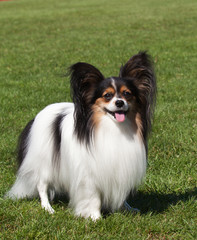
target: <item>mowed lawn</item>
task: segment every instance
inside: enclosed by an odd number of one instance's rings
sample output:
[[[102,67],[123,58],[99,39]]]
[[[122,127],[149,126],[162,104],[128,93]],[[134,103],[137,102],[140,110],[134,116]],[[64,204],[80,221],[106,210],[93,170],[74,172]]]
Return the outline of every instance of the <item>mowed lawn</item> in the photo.
[[[197,152],[197,6],[197,0],[110,0],[44,0],[14,0],[12,1],[0,1],[0,239],[135,239],[197,239],[196,225],[197,221],[196,186]],[[99,68],[106,77],[117,75],[121,65],[140,50],[148,50],[154,59],[158,85],[158,92],[153,131],[149,141],[149,157],[147,175],[137,194],[128,200],[131,205],[140,209],[140,213],[135,215],[118,212],[106,216],[96,222],[75,217],[64,198],[52,203],[56,213],[52,216],[42,210],[38,199],[30,200],[22,200],[15,202],[3,199],[4,194],[14,182],[16,169],[16,148],[18,135],[28,121],[32,119],[44,106],[55,102],[70,101],[69,79],[63,76],[70,65],[78,61],[84,61],[92,64]]]

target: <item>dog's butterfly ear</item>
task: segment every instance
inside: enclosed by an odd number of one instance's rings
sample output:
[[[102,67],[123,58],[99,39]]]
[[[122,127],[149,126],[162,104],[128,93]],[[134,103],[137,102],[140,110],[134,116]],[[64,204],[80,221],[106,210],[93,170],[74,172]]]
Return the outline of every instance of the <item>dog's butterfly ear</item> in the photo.
[[[138,89],[139,95],[140,105],[142,109],[144,121],[144,127],[147,131],[148,132],[150,130],[152,117],[153,116],[154,108],[156,97],[156,79],[154,71],[153,62],[150,56],[145,52],[139,52],[139,53],[135,55],[131,58],[129,60],[125,65],[121,67],[120,72],[120,77],[124,78],[131,79],[133,83],[136,87]]]
[[[139,53],[130,58],[128,62],[123,66],[121,67],[120,72],[120,77],[126,78],[130,78],[135,79],[137,80],[136,84],[138,84],[138,89],[142,90],[147,91],[151,94],[151,91],[153,91],[156,83],[155,80],[155,76],[154,72],[153,63],[150,56],[145,52],[139,52]]]
[[[71,79],[70,78],[71,86],[72,98],[75,105],[75,110],[74,114],[75,122],[75,132],[77,136],[79,141],[84,141],[89,144],[92,134],[92,127],[90,121],[90,117],[92,113],[92,111],[91,107],[93,103],[93,97],[99,83],[100,82],[105,79],[104,78],[104,77],[98,69],[91,65],[86,63],[80,62],[71,66],[69,72]]]
[[[86,105],[90,104],[93,95],[98,83],[104,79],[104,77],[98,69],[91,65],[86,63],[80,62],[78,62],[70,67],[69,72],[71,77],[70,81],[71,85],[72,97],[74,103],[82,105],[81,104]]]

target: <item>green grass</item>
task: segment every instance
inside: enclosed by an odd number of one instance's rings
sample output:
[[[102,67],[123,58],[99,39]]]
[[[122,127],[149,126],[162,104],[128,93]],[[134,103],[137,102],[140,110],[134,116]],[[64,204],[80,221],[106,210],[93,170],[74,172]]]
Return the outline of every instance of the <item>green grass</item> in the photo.
[[[196,208],[196,180],[197,104],[196,92],[197,88],[196,78],[197,74],[197,2],[193,0],[160,0],[145,0],[141,1],[133,0],[99,0],[60,0],[56,1],[50,0],[43,1],[39,0],[17,0],[13,1],[0,2],[0,230],[0,239],[7,239],[179,239],[197,239],[196,223],[197,219]],[[119,66],[140,50],[147,50],[154,57],[158,83],[158,97],[153,130],[149,143],[149,165],[146,178],[135,197],[130,199],[130,204],[141,209],[141,214],[131,215],[118,212],[96,222],[79,218],[75,218],[65,202],[58,201],[52,205],[57,212],[52,216],[42,210],[38,198],[32,201],[22,200],[15,202],[2,198],[15,179],[15,152],[18,135],[28,121],[46,105],[55,102],[70,101],[69,79],[60,77],[70,65],[78,61],[86,61],[98,67],[105,76],[118,75]]]

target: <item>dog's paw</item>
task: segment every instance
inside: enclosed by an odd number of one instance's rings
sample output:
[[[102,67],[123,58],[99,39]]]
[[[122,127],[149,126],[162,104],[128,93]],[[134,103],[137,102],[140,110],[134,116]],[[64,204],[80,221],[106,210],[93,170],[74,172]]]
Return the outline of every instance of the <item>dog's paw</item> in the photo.
[[[50,204],[42,204],[42,208],[50,214],[54,214],[55,212],[56,211],[52,208]]]
[[[99,219],[101,218],[101,214],[100,211],[92,211],[86,210],[88,211],[82,210],[84,211],[76,212],[75,211],[75,215],[79,217],[82,217],[86,219],[90,218],[91,220],[95,222]]]
[[[100,212],[93,212],[95,213],[91,213],[89,217],[93,220],[92,221],[96,222],[97,220],[101,218],[101,216]]]

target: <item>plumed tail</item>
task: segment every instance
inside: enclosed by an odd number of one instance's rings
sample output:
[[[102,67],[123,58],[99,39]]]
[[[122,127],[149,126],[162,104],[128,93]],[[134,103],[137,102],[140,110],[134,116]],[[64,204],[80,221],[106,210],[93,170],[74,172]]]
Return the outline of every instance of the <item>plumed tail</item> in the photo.
[[[9,198],[14,200],[17,199],[28,198],[32,198],[38,195],[37,187],[35,182],[32,182],[32,185],[27,179],[20,177],[18,177],[16,181],[10,190],[5,194],[5,198]]]

